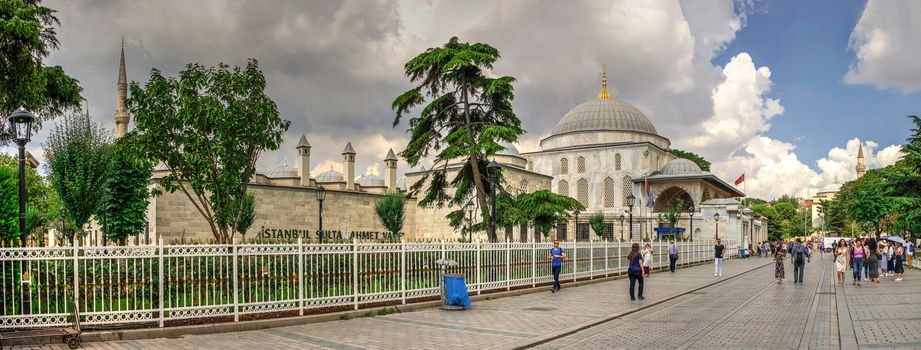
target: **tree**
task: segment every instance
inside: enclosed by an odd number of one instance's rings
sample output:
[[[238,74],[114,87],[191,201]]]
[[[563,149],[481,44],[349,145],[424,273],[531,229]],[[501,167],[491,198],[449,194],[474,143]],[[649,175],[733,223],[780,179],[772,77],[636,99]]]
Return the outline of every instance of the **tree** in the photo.
[[[12,168],[0,164],[0,244],[8,244],[19,241],[20,234],[19,229],[18,183],[18,173]]]
[[[523,216],[533,223],[534,227],[547,238],[551,229],[557,225],[561,224],[565,224],[569,221],[570,213],[576,210],[584,210],[584,207],[576,200],[567,196],[556,194],[548,190],[539,190],[534,192],[522,194],[518,200],[518,204]]]
[[[401,236],[401,232],[404,224],[405,214],[405,202],[403,196],[398,193],[391,193],[384,196],[377,201],[375,205],[375,210],[378,217],[383,226],[390,232],[392,238],[397,238]]]
[[[677,223],[684,208],[684,204],[683,200],[679,198],[675,200],[674,205],[667,208],[663,212],[658,215],[658,220],[669,224],[670,231],[673,233],[677,225]]]
[[[36,212],[37,217],[43,218],[47,221],[52,220],[57,220],[59,217],[59,209],[62,204],[56,192],[52,187],[48,178],[39,174],[35,168],[27,167],[25,168],[27,199],[27,207],[33,207]],[[0,166],[6,166],[18,172],[18,157],[4,154],[0,154]]]
[[[216,240],[222,243],[230,242],[241,223],[246,201],[242,199],[255,172],[256,161],[262,151],[278,149],[291,122],[280,119],[276,104],[265,94],[266,81],[255,59],[249,59],[245,67],[231,67],[222,63],[215,67],[207,68],[198,64],[190,64],[176,77],[165,77],[158,69],[153,69],[149,80],[143,87],[133,81],[127,105],[136,122],[137,142],[151,159],[162,162],[169,173],[160,179],[159,185],[162,190],[173,192],[181,190],[208,223]]]
[[[143,232],[146,224],[146,213],[149,202],[149,196],[148,185],[152,175],[153,163],[145,157],[143,153],[134,140],[137,136],[133,133],[129,133],[109,146],[110,161],[107,167],[108,172],[103,190],[105,194],[99,213],[105,217],[102,229],[108,239],[124,244],[126,238]]]
[[[669,152],[678,158],[681,158],[690,160],[697,164],[703,171],[710,171],[711,163],[705,159],[703,157],[691,152],[675,149],[673,149]]]
[[[753,211],[762,216],[768,219],[768,229],[767,233],[770,240],[776,240],[780,239],[784,237],[781,228],[781,223],[777,211],[774,207],[767,205],[756,205],[752,207]]]
[[[242,212],[236,226],[236,232],[242,235],[245,235],[247,231],[252,225],[254,221],[255,217],[255,199],[253,194],[248,192],[243,197]]]
[[[842,198],[839,196],[832,200],[823,200],[820,202],[821,208],[821,212],[823,219],[823,226],[821,229],[828,231],[842,233],[847,232],[847,228],[849,220],[846,210],[846,206],[842,202]]]
[[[91,121],[89,114],[72,113],[58,120],[44,146],[46,165],[52,185],[64,206],[68,220],[75,227],[83,227],[99,209],[103,199],[106,171],[109,161],[107,146],[111,138],[111,134],[96,123]]]
[[[589,224],[592,229],[596,234],[596,235],[600,237],[604,237],[605,222],[604,221],[604,214],[601,212],[597,212],[589,215]]]
[[[392,105],[395,112],[394,128],[415,108],[430,100],[415,117],[409,119],[410,142],[400,154],[410,166],[417,166],[421,160],[433,157],[435,164],[409,191],[412,196],[425,190],[418,203],[419,206],[460,207],[474,197],[483,217],[488,217],[489,178],[485,168],[490,157],[503,149],[501,142],[514,143],[524,131],[512,108],[514,78],[507,76],[492,78],[485,71],[491,69],[500,56],[498,50],[484,43],[463,43],[454,37],[442,47],[430,48],[405,64],[405,75],[416,85],[396,98]],[[447,179],[448,163],[461,159],[464,165],[452,179]],[[455,228],[460,227],[460,221],[450,220]],[[490,232],[490,241],[496,241],[497,237]],[[453,187],[453,194],[447,193]]]
[[[895,164],[884,168],[869,170],[865,175],[855,180],[845,183],[837,195],[847,206],[847,213],[857,224],[863,230],[873,231],[878,239],[882,232],[882,219],[895,212],[904,205],[909,203],[902,198],[893,195],[894,187],[886,180],[899,172]]]
[[[749,198],[743,198],[742,201],[743,206],[747,206],[750,207],[754,205],[762,204],[766,204],[768,202],[762,199],[758,198],[747,197]]]
[[[47,67],[43,65],[43,60],[59,46],[55,28],[59,23],[54,10],[40,5],[40,0],[7,0],[0,5],[0,70],[0,112],[5,117],[21,106],[35,112],[39,117],[47,119],[62,115],[66,109],[78,108],[82,100],[79,82],[66,74],[60,66]],[[0,123],[0,147],[9,141],[9,131],[6,123]],[[41,125],[40,120],[34,124],[36,131]]]

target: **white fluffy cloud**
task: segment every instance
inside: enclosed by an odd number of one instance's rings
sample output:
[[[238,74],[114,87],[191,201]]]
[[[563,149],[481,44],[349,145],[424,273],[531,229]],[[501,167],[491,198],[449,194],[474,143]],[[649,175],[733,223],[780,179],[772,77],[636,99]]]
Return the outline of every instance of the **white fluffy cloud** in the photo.
[[[907,92],[921,90],[921,62],[918,58],[921,54],[921,28],[918,24],[918,18],[921,18],[921,1],[912,1],[869,0],[850,37],[850,49],[856,53],[856,61],[849,69],[844,78],[845,82],[852,84],[868,84],[881,88],[897,88]]]
[[[818,180],[816,172],[800,161],[794,152],[795,146],[791,144],[761,136],[757,136],[746,142],[742,149],[732,154],[728,159],[715,162],[712,167],[713,172],[722,178],[733,180],[742,173],[746,174],[745,190],[750,197],[771,199],[784,194],[789,194],[797,196],[807,196],[809,188],[818,184]]]

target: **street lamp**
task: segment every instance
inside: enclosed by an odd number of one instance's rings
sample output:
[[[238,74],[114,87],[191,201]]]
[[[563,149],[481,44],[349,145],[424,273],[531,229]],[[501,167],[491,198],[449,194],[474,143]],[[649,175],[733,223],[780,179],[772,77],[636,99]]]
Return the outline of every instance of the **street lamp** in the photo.
[[[468,214],[468,223],[467,227],[468,235],[471,239],[472,241],[472,226],[474,207],[475,209],[475,207],[473,202],[471,198],[466,205],[466,210]]]
[[[693,217],[695,213],[695,208],[693,204],[691,204],[687,210],[690,218],[689,221],[690,225],[690,231],[689,238],[692,242],[693,240]]]
[[[753,245],[753,223],[754,217],[753,212],[752,210],[748,208],[743,208],[742,213],[748,216],[749,216],[750,221],[750,225],[749,226],[750,230],[749,245]],[[751,255],[751,252],[749,252],[749,255]]]
[[[620,222],[621,226],[621,241],[625,240],[624,239],[624,225],[625,216],[622,214],[620,214],[620,216],[618,218]]]
[[[720,217],[719,213],[714,213],[713,218],[713,219],[715,223],[715,239],[717,240],[719,239],[718,232],[718,226],[720,218]]]
[[[577,239],[580,239],[579,225],[578,227],[579,221],[579,219],[580,211],[576,210],[577,211],[574,211],[575,220],[574,231],[575,231],[574,235],[574,239],[579,240]]]
[[[321,243],[323,242],[323,203],[326,198],[326,189],[321,185],[316,188],[316,198],[319,204],[318,217],[319,228],[318,231],[318,237]]]
[[[487,174],[489,175],[491,186],[491,207],[490,230],[490,239],[497,239],[496,230],[496,194],[498,177],[497,173],[501,167],[494,159],[487,166]]]
[[[19,222],[21,246],[25,247],[27,242],[26,221],[26,210],[25,206],[27,198],[25,182],[25,145],[30,141],[32,129],[32,124],[35,118],[32,113],[21,107],[8,116],[8,120],[16,143],[19,147],[19,213],[20,215]]]
[[[627,196],[626,201],[626,203],[629,208],[629,237],[632,242],[633,239],[633,227],[632,216],[633,208],[635,204],[635,201],[636,197],[631,193]]]

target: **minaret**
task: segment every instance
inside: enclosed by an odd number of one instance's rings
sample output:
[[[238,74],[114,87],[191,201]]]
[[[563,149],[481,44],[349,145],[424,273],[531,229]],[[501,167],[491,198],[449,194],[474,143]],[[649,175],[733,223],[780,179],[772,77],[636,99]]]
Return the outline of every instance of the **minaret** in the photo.
[[[857,177],[858,178],[862,177],[866,172],[867,168],[866,169],[865,161],[862,149],[862,145],[857,146],[859,147],[857,158],[857,163],[856,167]]]
[[[355,176],[355,157],[356,153],[353,148],[350,142],[348,142],[342,154],[344,158],[344,165],[346,181],[346,190],[355,190],[355,184],[354,186]]]
[[[603,69],[602,88],[600,92],[598,93],[597,98],[599,100],[613,100],[612,96],[611,96],[607,90],[606,68],[606,65],[603,65]]]
[[[296,147],[298,154],[298,171],[300,178],[300,186],[309,186],[310,182],[310,172],[309,163],[311,146],[307,140],[305,135],[302,135]]]
[[[124,37],[122,40],[119,70],[117,86],[117,108],[114,116],[116,124],[116,138],[120,138],[126,134],[129,120],[129,116],[126,108],[127,86],[124,49]]]
[[[397,192],[397,162],[398,160],[394,153],[392,149],[390,149],[387,154],[386,158],[384,160],[386,171],[386,181],[388,192]]]

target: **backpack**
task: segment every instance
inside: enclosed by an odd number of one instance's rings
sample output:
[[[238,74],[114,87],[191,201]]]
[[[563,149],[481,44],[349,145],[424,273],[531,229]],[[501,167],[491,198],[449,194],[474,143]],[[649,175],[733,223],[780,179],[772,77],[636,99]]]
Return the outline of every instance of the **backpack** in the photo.
[[[805,261],[803,250],[802,246],[795,248],[795,262],[798,263],[804,263]]]

